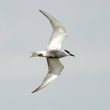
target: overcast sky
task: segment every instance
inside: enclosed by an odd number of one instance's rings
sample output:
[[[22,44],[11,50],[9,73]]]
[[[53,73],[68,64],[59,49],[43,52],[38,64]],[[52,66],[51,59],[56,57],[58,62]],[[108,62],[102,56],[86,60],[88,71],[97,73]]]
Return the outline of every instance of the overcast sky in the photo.
[[[45,0],[0,0],[0,110],[70,110],[110,110],[110,1],[108,0]],[[68,50],[76,56],[75,58],[71,57],[67,57],[60,60],[66,66],[62,72],[61,76],[43,90],[33,94],[30,93],[40,84],[42,80],[45,76],[47,72],[47,65],[45,58],[29,58],[32,51],[37,51],[45,49],[51,36],[52,30],[51,26],[47,19],[38,11],[40,9],[46,11],[51,14],[59,20],[66,28],[68,32],[69,36],[63,44],[63,48]]]

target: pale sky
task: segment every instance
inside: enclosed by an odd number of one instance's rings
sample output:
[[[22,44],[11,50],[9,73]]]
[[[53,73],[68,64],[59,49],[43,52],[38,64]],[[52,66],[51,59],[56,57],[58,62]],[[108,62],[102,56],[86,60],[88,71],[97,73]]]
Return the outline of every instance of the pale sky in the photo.
[[[0,64],[0,85],[1,89],[0,94],[0,110],[70,110],[110,110],[110,46],[110,0],[53,0],[55,1],[49,0],[0,0]],[[65,67],[60,77],[41,91],[37,93],[31,94],[32,91],[39,86],[45,76],[47,72],[47,64],[45,58],[29,58],[32,51],[37,51],[45,49],[51,36],[52,30],[51,26],[47,19],[38,11],[40,9],[46,11],[51,14],[59,20],[65,26],[67,30],[69,35],[67,39],[63,42],[63,48],[68,50],[76,56],[75,58],[71,57],[67,57],[62,59],[61,60]]]

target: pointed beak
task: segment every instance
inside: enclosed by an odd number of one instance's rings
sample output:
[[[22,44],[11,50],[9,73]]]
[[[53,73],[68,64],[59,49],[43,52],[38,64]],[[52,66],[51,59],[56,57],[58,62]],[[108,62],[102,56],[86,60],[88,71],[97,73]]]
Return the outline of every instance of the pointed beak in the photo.
[[[71,56],[75,57],[76,56],[70,53],[70,57]]]

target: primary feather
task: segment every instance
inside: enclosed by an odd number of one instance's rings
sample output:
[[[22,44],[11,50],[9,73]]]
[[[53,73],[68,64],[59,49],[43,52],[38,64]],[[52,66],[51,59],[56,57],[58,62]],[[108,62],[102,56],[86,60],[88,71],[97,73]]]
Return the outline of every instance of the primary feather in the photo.
[[[51,38],[47,47],[47,49],[61,49],[63,40],[68,36],[66,29],[65,29],[61,23],[57,20],[55,19],[57,18],[55,18],[51,15],[44,11],[40,10],[39,10],[41,13],[47,17],[51,24],[52,25],[53,31]]]
[[[48,73],[44,79],[41,85],[36,89],[31,93],[33,93],[42,89],[45,87],[51,82],[59,76],[64,67],[61,63],[58,58],[47,58],[48,69]]]

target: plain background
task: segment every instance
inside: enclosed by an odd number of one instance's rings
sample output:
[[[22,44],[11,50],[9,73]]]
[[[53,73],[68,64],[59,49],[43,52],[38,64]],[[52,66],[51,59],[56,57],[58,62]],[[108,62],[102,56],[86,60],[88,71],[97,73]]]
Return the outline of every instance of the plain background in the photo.
[[[110,46],[110,0],[0,0],[0,110],[70,110],[110,110]],[[34,51],[44,50],[46,47],[50,38],[52,31],[51,26],[46,18],[38,11],[40,9],[46,11],[51,14],[64,24],[68,32],[69,36],[64,43],[63,48],[68,50],[76,56],[75,58],[71,57],[67,57],[62,59],[61,60],[65,67],[60,77],[53,82],[44,89],[34,94],[30,94],[34,89],[38,87],[42,80],[45,76],[47,72],[47,64],[45,58],[28,58],[31,56],[31,52]]]

